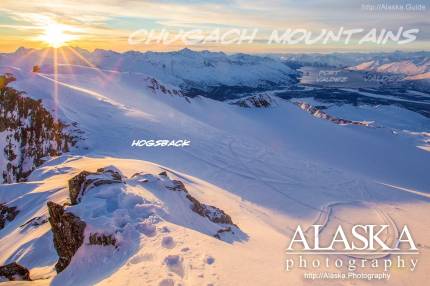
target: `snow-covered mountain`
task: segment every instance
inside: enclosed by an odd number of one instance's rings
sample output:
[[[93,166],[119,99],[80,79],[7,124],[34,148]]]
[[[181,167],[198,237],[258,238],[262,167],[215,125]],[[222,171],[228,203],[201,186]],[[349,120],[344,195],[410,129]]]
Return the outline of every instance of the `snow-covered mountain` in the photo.
[[[172,70],[185,72],[177,78],[145,60],[131,66],[133,56],[97,51],[90,54],[104,54],[110,66],[92,67],[78,62],[52,67],[50,62],[40,63],[30,54],[20,62],[3,54],[1,72],[13,72],[16,81],[9,83],[14,89],[26,92],[26,97],[41,101],[43,108],[65,123],[76,123],[76,128],[83,132],[76,149],[59,156],[47,156],[44,163],[34,170],[24,182],[0,185],[0,276],[3,280],[31,278],[27,285],[275,285],[285,282],[303,286],[305,270],[285,271],[286,246],[298,223],[307,228],[314,223],[323,225],[322,240],[328,239],[339,223],[346,228],[355,223],[388,224],[393,231],[382,234],[384,240],[392,244],[400,226],[408,225],[420,250],[420,263],[413,276],[404,271],[392,271],[390,283],[400,285],[413,280],[419,284],[426,279],[430,253],[427,241],[430,225],[427,219],[430,179],[427,174],[430,154],[425,148],[417,148],[416,136],[400,130],[428,131],[429,119],[417,113],[394,106],[377,107],[327,104],[323,112],[318,102],[299,105],[276,96],[271,91],[226,102],[200,96],[184,97],[184,84],[188,78],[207,87],[211,82],[232,84],[243,83],[255,87],[251,79],[281,78],[290,74],[281,62],[255,56],[212,54],[187,56],[188,50],[176,53],[137,53],[135,62],[144,57],[181,64]],[[190,144],[184,147],[136,146],[134,140],[188,140]],[[361,124],[371,111],[377,129]],[[220,64],[202,69],[204,57],[216,63]],[[130,59],[115,66],[114,57]],[[214,69],[216,74],[196,75],[201,68],[203,74]],[[35,63],[41,67],[39,72],[31,72]],[[326,271],[338,271],[332,264]],[[340,285],[348,285],[349,281],[338,281]],[[384,116],[376,116],[381,108]],[[394,121],[405,125],[390,125]],[[368,281],[356,281],[359,286]]]
[[[382,73],[400,74],[408,76],[414,76],[426,73],[430,71],[430,58],[425,58],[413,61],[411,60],[407,60],[395,62],[382,63],[374,60],[369,62],[362,63],[358,65],[349,68],[347,68],[351,70],[362,71],[372,71]]]
[[[228,55],[222,52],[211,52],[207,51],[197,52],[186,48],[180,51],[163,53],[155,52],[133,52],[120,53],[97,49],[92,52],[77,48],[63,48],[57,51],[58,57],[58,63],[88,65],[88,61],[99,68],[124,72],[141,73],[171,85],[179,87],[183,92],[189,96],[201,95],[219,100],[233,98],[238,94],[255,90],[268,89],[297,82],[298,73],[278,59],[267,57],[238,54]],[[32,50],[21,48],[14,53],[5,54],[0,57],[0,65],[28,66],[24,68],[30,68],[29,64],[42,66],[47,65],[52,65],[55,54],[52,49]],[[19,60],[25,57],[24,62]]]
[[[405,52],[395,51],[397,52],[373,53],[342,53],[320,54],[306,54],[278,55],[286,64],[298,67],[304,66],[325,69],[341,69],[341,71],[362,73],[361,77],[365,78],[367,82],[379,82],[384,87],[393,87],[414,89],[420,91],[426,91],[430,86],[430,81],[428,81],[428,74],[430,70],[430,52]],[[358,74],[350,74],[346,77],[354,81]],[[365,86],[365,82],[360,83]]]
[[[399,87],[414,89],[420,91],[427,91],[430,87],[430,56],[422,56],[420,57],[413,57],[410,59],[398,61],[390,61],[390,59],[378,59],[367,62],[361,63],[355,66],[348,67],[347,70],[371,73],[368,77],[371,77],[380,75],[384,77],[388,76],[389,84],[395,85]],[[394,82],[389,78],[395,78]]]
[[[303,54],[276,55],[284,61],[288,63],[293,63],[302,65],[334,67],[345,68],[360,65],[365,66],[368,64],[378,63],[378,65],[387,64],[394,62],[410,61],[417,65],[422,65],[430,59],[430,52],[426,51],[414,52],[406,52],[398,51],[394,52],[366,53],[337,53],[321,54],[319,53]]]
[[[424,73],[408,76],[404,79],[408,80],[417,80],[430,79],[430,72],[426,72]]]

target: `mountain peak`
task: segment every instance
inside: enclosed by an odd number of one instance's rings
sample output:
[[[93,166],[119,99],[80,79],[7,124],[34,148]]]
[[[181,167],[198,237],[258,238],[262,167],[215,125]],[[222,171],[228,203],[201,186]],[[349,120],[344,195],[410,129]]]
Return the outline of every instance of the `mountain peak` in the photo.
[[[194,51],[186,47],[187,48],[184,48],[178,51],[178,53],[183,54],[194,54],[198,52],[196,51]]]

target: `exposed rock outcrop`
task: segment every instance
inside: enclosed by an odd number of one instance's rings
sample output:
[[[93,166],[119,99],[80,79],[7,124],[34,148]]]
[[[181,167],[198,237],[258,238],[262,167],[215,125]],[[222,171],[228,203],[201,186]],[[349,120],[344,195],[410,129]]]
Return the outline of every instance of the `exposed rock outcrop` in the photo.
[[[31,281],[30,277],[30,273],[28,269],[19,264],[15,262],[2,266],[0,266],[0,277],[4,277],[10,281],[18,281],[20,280]]]
[[[119,169],[114,166],[108,166],[101,168],[97,169],[97,172],[100,173],[104,173],[111,174],[112,178],[116,180],[121,181],[126,178],[121,172]]]
[[[160,82],[153,78],[147,78],[147,83],[148,81],[147,87],[153,90],[154,92],[159,91],[165,94],[171,95],[174,96],[183,96],[180,90],[169,88],[162,84]]]
[[[328,114],[324,112],[318,108],[304,102],[295,102],[296,105],[303,110],[307,112],[313,116],[322,119],[327,120],[339,125],[356,125],[370,127],[372,122],[360,121],[355,121],[339,118]]]
[[[0,75],[0,137],[5,139],[0,141],[0,158],[6,158],[0,161],[0,171],[3,183],[10,183],[23,181],[35,168],[43,163],[43,157],[50,156],[55,156],[68,151],[71,146],[75,145],[77,138],[69,134],[67,125],[60,121],[55,119],[43,106],[41,101],[24,96],[24,92],[17,90],[7,85],[16,79],[10,74]]]
[[[9,222],[15,219],[16,216],[18,215],[19,211],[16,207],[8,207],[7,205],[0,203],[0,229],[4,228],[6,222]]]
[[[69,178],[68,184],[70,200],[71,200],[71,204],[73,205],[78,203],[78,198],[81,192],[83,192],[83,191],[85,187],[86,177],[92,173],[86,171],[82,171],[77,175],[70,179]]]
[[[47,202],[50,217],[49,220],[53,234],[54,246],[58,254],[59,259],[55,266],[55,268],[58,273],[64,270],[69,264],[73,256],[79,248],[84,243],[84,232],[86,225],[80,218],[71,213],[65,211],[63,206],[57,204],[52,202]]]
[[[89,244],[92,245],[96,245],[107,246],[111,245],[112,246],[116,246],[117,241],[114,235],[112,234],[105,234],[95,233],[91,233],[89,237]]]
[[[189,193],[182,181],[176,180],[172,180],[172,186],[165,187],[173,191],[180,191],[185,193],[188,200],[192,203],[191,208],[193,211],[201,216],[208,218],[211,221],[218,224],[227,224],[232,225],[237,227],[233,222],[230,216],[220,209],[214,206],[207,205],[200,202],[192,196]]]
[[[231,104],[237,105],[246,108],[267,108],[275,105],[277,103],[276,102],[271,96],[263,94],[257,94],[259,95],[255,95],[247,97],[231,102]]]
[[[50,217],[49,219],[54,237],[54,245],[59,256],[59,260],[55,266],[57,272],[63,271],[69,264],[73,256],[85,240],[84,232],[87,224],[77,216],[69,212],[65,211],[64,207],[58,204],[51,202],[47,202]],[[123,183],[124,177],[118,169],[112,166],[97,169],[97,172],[93,172],[83,171],[68,181],[71,205],[75,205],[79,203],[81,198],[87,191],[93,187],[105,184]],[[108,234],[91,233],[88,239],[90,245],[99,245],[106,246],[108,245],[117,246],[117,241],[114,235]]]
[[[167,172],[165,171],[163,171],[159,173],[159,176],[163,176],[168,177]]]
[[[69,180],[69,193],[72,204],[81,204],[69,208],[79,215],[83,214],[82,218],[72,213],[68,212],[68,208],[52,202],[48,202],[48,206],[55,248],[60,258],[55,266],[57,272],[61,272],[69,265],[79,248],[85,243],[83,247],[100,246],[113,246],[115,250],[122,246],[120,242],[130,238],[123,235],[122,230],[132,224],[131,218],[136,217],[145,221],[136,226],[134,235],[139,236],[138,232],[147,234],[149,229],[142,228],[143,224],[149,223],[152,227],[160,218],[156,216],[158,207],[134,194],[128,194],[125,183],[132,184],[118,169],[109,165],[94,172],[83,171]],[[132,177],[142,177],[142,179],[136,178],[134,182],[143,183],[153,182],[162,183],[161,190],[181,193],[177,198],[181,200],[189,201],[189,207],[191,211],[207,219],[215,233],[210,234],[220,239],[225,239],[224,234],[234,235],[242,232],[233,222],[230,216],[219,208],[201,203],[197,199],[190,195],[184,184],[179,180],[173,180],[169,179],[167,172],[161,172],[158,176],[150,174],[136,174]],[[112,191],[118,191],[117,202],[110,202],[109,209],[103,209],[93,214],[81,211],[87,207],[94,204],[94,200],[104,200],[112,197]],[[93,217],[104,216],[107,220],[112,215],[112,224],[107,223],[105,228],[92,225],[88,220],[88,226],[85,221],[89,217]],[[117,188],[103,188],[92,190],[96,193],[85,201],[85,193],[93,187],[113,183],[123,184]]]
[[[124,176],[117,169],[113,167],[105,167],[97,170],[97,172],[92,173],[87,171],[83,171],[74,177],[70,179],[68,183],[69,189],[70,200],[72,205],[79,203],[81,197],[85,192],[94,187],[106,184],[123,183]]]
[[[230,227],[227,227],[223,228],[217,231],[217,232],[214,236],[215,238],[220,239],[221,239],[221,235],[224,233],[233,231],[232,230],[232,228]]]
[[[38,227],[48,222],[48,219],[46,215],[42,216],[40,216],[34,217],[29,220],[20,226],[23,229],[33,228]]]

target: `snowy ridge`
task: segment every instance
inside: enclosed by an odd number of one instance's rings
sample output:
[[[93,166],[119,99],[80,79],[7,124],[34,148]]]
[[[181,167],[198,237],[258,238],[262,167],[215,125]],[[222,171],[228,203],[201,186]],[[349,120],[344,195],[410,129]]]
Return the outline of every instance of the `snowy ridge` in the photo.
[[[82,221],[84,229],[82,240],[71,260],[63,267],[56,268],[61,273],[52,281],[53,285],[91,285],[102,278],[111,274],[127,260],[136,261],[131,264],[139,264],[153,259],[140,259],[145,255],[137,254],[140,248],[145,251],[149,250],[147,244],[157,243],[159,248],[172,254],[153,262],[157,268],[159,262],[167,272],[176,273],[177,279],[166,278],[167,281],[184,280],[192,284],[193,279],[200,280],[196,272],[192,275],[185,275],[185,257],[189,257],[190,248],[185,247],[185,241],[176,240],[174,231],[181,232],[185,231],[194,237],[206,237],[208,241],[224,243],[246,240],[247,236],[232,223],[230,218],[223,220],[226,215],[223,211],[215,207],[205,205],[209,213],[202,215],[194,208],[189,198],[205,207],[186,191],[174,190],[176,182],[180,182],[175,175],[158,166],[143,162],[131,161],[117,161],[122,169],[140,171],[127,179],[116,167],[98,168],[98,175],[90,174],[86,179],[93,179],[101,175],[105,176],[102,182],[84,192],[79,201],[70,206],[70,190],[64,189],[64,178],[75,179],[78,170],[71,166],[99,166],[110,159],[99,160],[65,157],[61,159],[64,163],[50,163],[41,173],[33,175],[32,180],[47,175],[46,186],[37,191],[22,184],[21,194],[14,194],[13,189],[8,187],[9,192],[1,192],[0,200],[8,199],[12,205],[17,205],[21,212],[20,217],[10,221],[2,231],[2,236],[12,238],[18,243],[15,247],[6,249],[7,244],[2,243],[2,255],[11,255],[9,260],[17,261],[30,269],[30,276],[33,281],[43,283],[45,277],[53,276],[50,267],[33,268],[41,263],[51,263],[57,261],[62,253],[56,253],[62,248],[58,244],[67,243],[67,235],[74,232],[66,229],[69,222],[63,221],[64,233],[56,233],[61,230],[53,230],[55,248],[52,244],[53,237],[50,230],[57,222],[40,218],[46,218],[49,210],[52,219],[55,212],[54,208],[64,208],[64,213],[73,214],[75,220]],[[210,268],[216,259],[206,254],[200,254],[200,262]],[[21,241],[31,241],[35,247],[33,251],[25,253],[13,250],[28,247],[25,243],[19,245]],[[124,181],[111,184],[106,181],[108,174],[120,175]],[[93,269],[95,266],[98,270],[91,274],[86,271],[87,275],[75,275],[86,269]],[[32,195],[44,196],[44,200],[26,201]],[[195,181],[192,183],[207,188],[211,186]],[[41,191],[46,187],[54,187],[55,191]],[[48,202],[48,208],[45,203],[52,200],[58,204]],[[150,174],[156,170],[159,174]],[[176,177],[172,181],[169,176]],[[183,183],[180,188],[186,188]]]
[[[372,61],[359,64],[359,65],[347,68],[351,70],[362,71],[372,71],[380,73],[384,73],[401,74],[409,76],[413,76],[422,74],[430,71],[430,58],[421,59],[419,62],[414,62],[410,60],[401,61],[397,62],[381,63],[378,61]]]
[[[334,123],[340,125],[356,125],[370,127],[372,126],[373,122],[361,121],[354,121],[346,119],[339,118],[328,114],[320,109],[309,104],[305,102],[295,102],[296,105],[301,109],[307,112],[313,116],[317,118],[323,119]]]

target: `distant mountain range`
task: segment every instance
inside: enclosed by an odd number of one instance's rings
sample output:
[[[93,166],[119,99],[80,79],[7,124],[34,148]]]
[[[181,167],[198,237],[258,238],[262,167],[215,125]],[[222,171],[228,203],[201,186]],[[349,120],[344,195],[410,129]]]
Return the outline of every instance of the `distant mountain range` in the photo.
[[[430,52],[425,51],[415,52],[405,52],[395,51],[397,52],[377,53],[342,53],[320,54],[305,54],[281,56],[281,59],[286,63],[297,68],[304,66],[311,66],[325,68],[339,68],[352,71],[371,73],[372,78],[378,78],[379,75],[385,78],[392,75],[396,82],[395,85],[392,80],[388,80],[390,86],[398,88],[408,88],[423,91],[427,90],[430,85]]]
[[[430,52],[428,51],[408,52],[397,51],[393,52],[363,53],[333,53],[323,54],[319,53],[299,54],[284,55],[280,54],[276,55],[276,57],[281,57],[286,63],[294,63],[302,65],[320,66],[344,68],[354,66],[373,61],[382,64],[388,64],[394,62],[411,61],[418,65],[427,62],[430,58]]]
[[[124,72],[142,73],[168,84],[180,87],[185,94],[189,96],[204,94],[208,97],[219,99],[235,98],[234,94],[256,90],[265,90],[283,85],[289,85],[297,82],[299,73],[280,60],[275,58],[242,54],[228,55],[222,52],[215,52],[203,51],[199,52],[188,49],[172,52],[139,52],[133,51],[122,53],[97,49],[92,52],[83,49],[63,47],[57,50],[58,64],[69,64],[88,65],[88,61],[94,66],[99,68]],[[20,48],[16,52],[0,55],[0,65],[7,66],[38,65],[47,68],[52,65],[54,56],[54,49],[35,50]],[[26,60],[21,61],[22,57]],[[28,69],[33,67],[27,66]]]
[[[425,51],[417,52],[351,53],[313,54],[297,54],[289,55],[275,54],[269,55],[227,54],[222,52],[194,51],[186,48],[178,51],[170,52],[144,52],[132,51],[121,53],[113,51],[97,49],[91,52],[80,48],[64,47],[57,49],[57,63],[61,65],[84,65],[109,71],[137,73],[141,73],[173,88],[179,89],[182,94],[191,97],[201,95],[218,100],[236,99],[250,94],[254,92],[271,90],[296,85],[299,80],[301,73],[297,70],[302,66],[329,67],[341,68],[352,71],[399,75],[404,82],[399,85],[420,90],[427,88],[430,77],[430,52]],[[36,65],[44,72],[51,73],[55,54],[54,49],[48,48],[39,50],[20,48],[14,52],[0,54],[0,66],[18,67],[30,70]],[[62,73],[68,72],[63,68]]]

